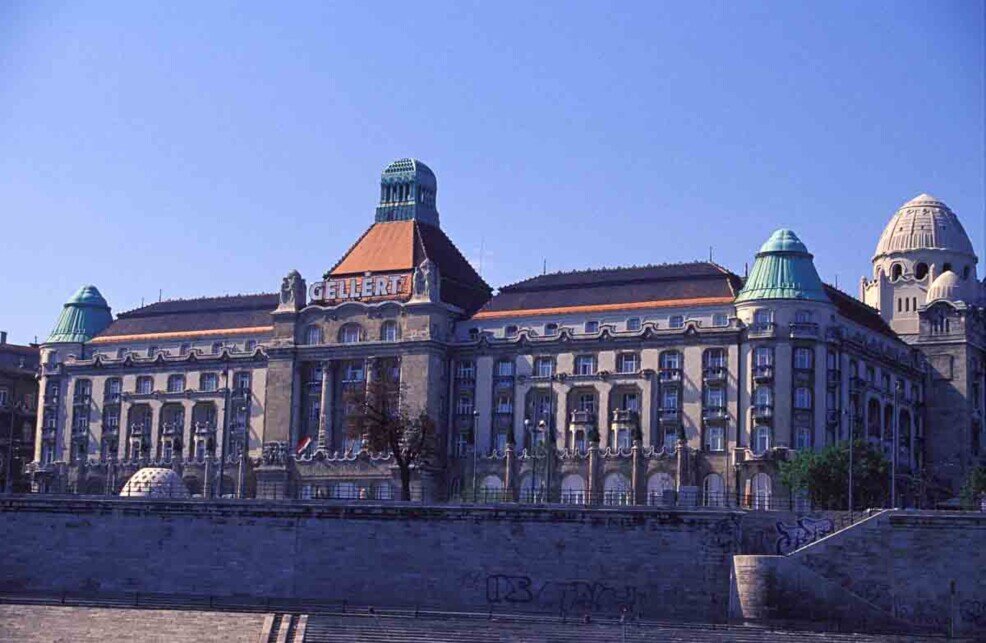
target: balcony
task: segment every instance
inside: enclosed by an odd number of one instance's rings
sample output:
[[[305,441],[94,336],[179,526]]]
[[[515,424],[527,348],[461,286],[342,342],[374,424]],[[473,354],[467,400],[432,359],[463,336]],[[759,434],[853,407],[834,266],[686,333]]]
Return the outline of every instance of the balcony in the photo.
[[[776,333],[776,324],[773,322],[767,322],[763,323],[755,323],[750,326],[748,330],[748,337],[758,337],[760,338],[774,337]]]
[[[215,422],[195,422],[193,425],[194,431],[196,435],[205,435],[210,434],[215,432],[216,428]]]
[[[578,410],[570,412],[570,423],[578,425],[594,425],[596,421],[596,415],[595,411],[583,410]]]
[[[310,381],[306,383],[306,387],[308,391],[312,392],[313,391],[321,391],[322,384],[320,380],[316,381]]]
[[[73,397],[73,406],[88,406],[91,402],[91,395],[77,395]]]
[[[819,333],[818,324],[813,322],[794,322],[789,325],[791,338],[817,338]]]
[[[88,435],[89,429],[89,424],[73,424],[72,431],[73,437],[76,437]]]
[[[722,382],[726,380],[727,376],[727,369],[723,366],[709,366],[703,369],[703,378],[706,382],[711,383]]]
[[[103,437],[113,437],[119,434],[119,425],[104,425],[102,431]]]
[[[617,409],[612,412],[611,422],[615,425],[636,425],[638,421],[638,411],[630,410]]]
[[[774,373],[773,365],[762,365],[753,365],[753,379],[758,382],[767,381],[773,379]]]
[[[58,407],[58,396],[49,396],[44,398],[43,406],[50,408]]]
[[[754,405],[752,415],[754,420],[762,421],[766,421],[771,419],[773,415],[773,409],[772,405]]]
[[[681,368],[661,368],[659,371],[659,381],[663,383],[676,383],[681,381]]]
[[[182,435],[184,431],[184,426],[183,422],[167,422],[162,424],[162,431],[163,435],[169,436],[178,435]]]
[[[663,408],[658,411],[659,417],[659,422],[662,424],[679,424],[681,421],[681,408]]]
[[[241,387],[237,388],[232,388],[231,395],[233,400],[250,400],[252,396],[251,388],[247,387]]]
[[[106,393],[104,396],[104,404],[118,404],[122,401],[122,396],[120,392],[113,392],[111,393]]]
[[[728,418],[728,414],[725,406],[708,406],[703,408],[702,413],[703,422],[725,422]]]

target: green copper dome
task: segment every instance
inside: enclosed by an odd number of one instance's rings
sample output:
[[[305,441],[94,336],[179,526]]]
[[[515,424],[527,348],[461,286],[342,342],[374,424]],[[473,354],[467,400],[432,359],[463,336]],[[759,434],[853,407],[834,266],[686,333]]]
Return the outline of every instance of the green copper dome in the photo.
[[[805,246],[793,231],[786,229],[780,229],[775,231],[760,249],[748,278],[736,299],[737,303],[748,301],[780,299],[808,300],[828,302],[821,280],[813,264],[813,258]]]
[[[112,322],[112,315],[109,306],[96,287],[91,285],[87,285],[80,288],[65,304],[54,329],[45,343],[85,342],[104,329]]]

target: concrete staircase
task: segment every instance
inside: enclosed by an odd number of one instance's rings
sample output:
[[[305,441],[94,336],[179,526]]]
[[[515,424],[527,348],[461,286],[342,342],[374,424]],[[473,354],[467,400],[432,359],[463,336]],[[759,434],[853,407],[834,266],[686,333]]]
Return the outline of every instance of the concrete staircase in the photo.
[[[477,643],[528,642],[567,643],[573,641],[591,641],[595,643],[627,643],[661,641],[676,641],[700,643],[759,643],[763,641],[786,643],[830,642],[836,643],[884,641],[888,638],[854,634],[835,634],[828,632],[783,631],[762,627],[703,624],[678,624],[651,622],[621,623],[612,621],[585,623],[554,619],[499,616],[488,618],[484,616],[456,615],[399,616],[391,615],[310,615],[304,642],[317,643],[342,641],[366,643]]]
[[[263,628],[258,639],[259,643],[300,643],[305,640],[308,620],[308,615],[304,615],[285,613],[272,613],[265,616]]]

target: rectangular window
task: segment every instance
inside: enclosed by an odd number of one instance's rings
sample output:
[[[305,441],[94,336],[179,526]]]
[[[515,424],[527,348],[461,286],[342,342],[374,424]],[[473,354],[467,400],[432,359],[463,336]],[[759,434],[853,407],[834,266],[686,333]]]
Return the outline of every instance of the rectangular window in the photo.
[[[248,372],[238,372],[234,374],[234,389],[240,391],[249,391],[251,388],[251,374]]]
[[[620,406],[621,410],[637,412],[639,409],[639,395],[636,393],[622,393],[620,400]]]
[[[511,396],[506,394],[499,394],[496,399],[496,413],[501,414],[511,414],[513,410],[512,403],[513,401]]]
[[[662,409],[668,411],[676,411],[679,407],[679,391],[677,387],[666,387],[662,389]]]
[[[599,321],[586,321],[584,325],[584,333],[594,333],[598,332],[599,328]]]
[[[577,410],[589,413],[594,413],[596,404],[595,396],[592,394],[581,394],[577,400]]]
[[[720,387],[710,387],[705,389],[705,406],[710,409],[721,409],[725,407],[725,389]]]
[[[712,319],[712,327],[726,327],[728,324],[728,318],[727,314],[723,313],[714,313]]]
[[[799,387],[795,389],[795,394],[794,405],[796,409],[803,410],[810,410],[812,406],[812,399],[811,390],[806,387]]]
[[[512,377],[514,374],[514,363],[509,360],[500,360],[496,366],[496,377]]]
[[[148,376],[142,376],[137,378],[136,387],[136,391],[138,394],[145,395],[152,393],[153,385],[153,379]]]
[[[535,372],[536,377],[549,378],[553,376],[554,372],[554,360],[549,357],[539,357],[536,359]]]
[[[558,327],[557,323],[547,323],[544,327],[544,332],[545,336],[552,337],[558,334]]]
[[[364,363],[360,361],[355,361],[353,362],[348,362],[345,367],[343,375],[345,382],[359,382],[364,380],[365,373],[364,372]]]
[[[678,329],[683,328],[684,324],[684,315],[674,315],[669,317],[669,328],[674,329]]]
[[[7,406],[9,399],[9,393],[7,388],[0,388],[0,406]]]
[[[185,378],[181,375],[172,375],[168,377],[167,386],[167,391],[170,393],[179,393],[184,391],[185,387]]]
[[[725,450],[724,445],[724,427],[718,426],[706,427],[705,434],[705,446],[708,451],[720,452]]]
[[[456,377],[460,380],[472,380],[475,376],[475,363],[470,360],[462,360],[457,363]]]
[[[673,451],[676,449],[678,440],[678,433],[676,428],[666,428],[664,435],[664,448],[669,451]]]
[[[576,375],[594,375],[596,372],[596,357],[589,355],[581,355],[575,358],[575,371]]]
[[[769,347],[762,346],[756,348],[754,354],[754,362],[756,366],[771,366],[773,361],[773,350]]]
[[[474,407],[472,396],[463,395],[458,397],[456,407],[456,413],[459,415],[472,415]]]
[[[214,373],[204,373],[200,375],[200,390],[206,392],[215,392],[218,388],[218,376]]]
[[[794,368],[801,370],[809,370],[812,368],[813,358],[813,354],[811,348],[801,347],[797,347],[794,351]]]
[[[504,331],[505,337],[511,338],[517,336],[518,332],[518,328],[515,324],[506,326]]]
[[[805,427],[797,427],[795,435],[795,446],[797,450],[805,450],[811,448],[811,433],[809,428]]]
[[[617,372],[626,374],[635,373],[639,370],[639,356],[635,353],[621,353],[617,359]]]

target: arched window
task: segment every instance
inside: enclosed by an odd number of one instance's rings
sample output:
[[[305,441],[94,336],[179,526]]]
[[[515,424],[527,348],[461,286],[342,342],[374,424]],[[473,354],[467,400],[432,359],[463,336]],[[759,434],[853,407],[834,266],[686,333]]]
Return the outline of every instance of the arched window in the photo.
[[[108,403],[115,403],[120,402],[122,390],[122,381],[120,377],[107,378],[104,387],[104,401]]]
[[[772,489],[771,480],[768,474],[762,472],[754,475],[751,482],[752,498],[752,509],[765,510],[770,509],[771,503]]]
[[[362,329],[357,323],[348,323],[343,325],[339,332],[339,342],[345,344],[359,343],[362,339]]]
[[[897,282],[902,276],[903,272],[903,265],[900,263],[894,263],[891,268],[891,281]]]
[[[604,487],[603,498],[604,504],[611,505],[627,505],[632,504],[632,495],[630,481],[623,473],[610,473],[604,480]]]
[[[951,263],[944,263],[943,268],[943,272],[952,271],[952,267]]]
[[[387,320],[381,326],[381,341],[393,342],[398,340],[398,326],[396,322],[392,320]]]
[[[561,502],[569,504],[585,504],[586,498],[586,485],[585,480],[581,475],[575,474],[570,474],[563,477],[561,488]]]
[[[305,344],[310,345],[318,345],[323,343],[323,336],[322,329],[316,325],[310,325],[306,328],[305,335]]]
[[[920,281],[925,279],[928,274],[928,267],[926,263],[922,262],[915,265],[914,272],[915,278]]]
[[[674,483],[673,478],[667,473],[663,472],[659,472],[650,476],[647,483],[647,500],[649,505],[660,505],[665,504],[664,496],[665,492],[674,490]],[[674,504],[672,499],[669,504]]]
[[[481,502],[496,502],[503,499],[504,486],[503,482],[498,476],[492,475],[487,475],[482,481],[480,489],[478,491],[478,497]]]
[[[715,472],[706,476],[703,483],[703,498],[705,506],[714,507],[725,507],[725,494],[723,478]]]

